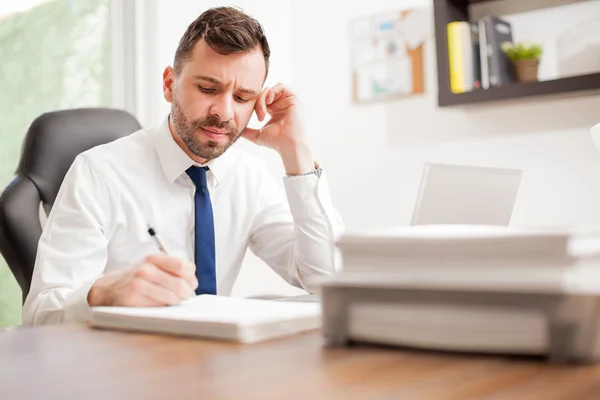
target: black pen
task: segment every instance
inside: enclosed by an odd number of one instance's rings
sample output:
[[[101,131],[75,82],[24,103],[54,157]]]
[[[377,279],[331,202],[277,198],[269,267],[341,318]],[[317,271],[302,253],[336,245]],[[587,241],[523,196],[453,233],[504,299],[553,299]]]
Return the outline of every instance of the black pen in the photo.
[[[148,228],[148,232],[151,237],[152,237],[160,251],[161,251],[166,254],[168,254],[168,253],[165,248],[165,247],[162,242],[156,234],[155,230],[149,225]]]

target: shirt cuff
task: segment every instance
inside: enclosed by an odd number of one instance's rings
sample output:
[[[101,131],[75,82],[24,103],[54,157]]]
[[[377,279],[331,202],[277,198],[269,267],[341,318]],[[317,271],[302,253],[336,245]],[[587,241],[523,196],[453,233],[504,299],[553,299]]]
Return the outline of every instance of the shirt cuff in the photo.
[[[284,177],[284,185],[290,208],[291,213],[294,219],[304,219],[322,216],[325,214],[322,202],[323,198],[328,198],[327,180],[324,170],[319,178],[314,174],[309,174],[300,176]]]
[[[89,319],[91,308],[88,302],[88,295],[91,288],[96,280],[94,280],[83,285],[71,293],[65,305],[63,323],[75,322],[87,322]]]

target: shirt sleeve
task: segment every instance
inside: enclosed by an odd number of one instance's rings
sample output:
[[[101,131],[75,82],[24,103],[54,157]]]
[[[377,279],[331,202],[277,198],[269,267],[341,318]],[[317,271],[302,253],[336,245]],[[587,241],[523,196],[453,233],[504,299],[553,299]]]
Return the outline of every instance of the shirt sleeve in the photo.
[[[95,281],[104,272],[108,255],[108,241],[104,233],[104,229],[108,206],[108,196],[107,187],[97,167],[83,155],[79,155],[70,168],[65,177],[44,227],[38,246],[31,287],[24,305],[22,319],[23,325],[28,326],[66,322],[83,321],[87,319],[90,307],[87,301],[88,292]]]
[[[285,197],[275,179],[264,168],[266,175],[260,193],[259,211],[255,217],[249,246],[251,250],[289,283],[312,293],[316,292],[320,280],[333,275],[340,268],[341,262],[339,254],[336,250],[336,241],[345,229],[341,217],[332,204],[325,170],[320,177],[313,174],[283,178]]]

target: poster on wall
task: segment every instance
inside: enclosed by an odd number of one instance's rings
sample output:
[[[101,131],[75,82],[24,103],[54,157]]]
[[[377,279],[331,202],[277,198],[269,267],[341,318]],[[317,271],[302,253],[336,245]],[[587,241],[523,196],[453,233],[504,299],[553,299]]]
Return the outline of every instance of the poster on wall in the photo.
[[[431,7],[397,11],[364,17],[351,21],[349,29],[350,51],[352,74],[352,100],[357,103],[369,102],[392,99],[424,93],[423,50],[423,43],[433,32]]]

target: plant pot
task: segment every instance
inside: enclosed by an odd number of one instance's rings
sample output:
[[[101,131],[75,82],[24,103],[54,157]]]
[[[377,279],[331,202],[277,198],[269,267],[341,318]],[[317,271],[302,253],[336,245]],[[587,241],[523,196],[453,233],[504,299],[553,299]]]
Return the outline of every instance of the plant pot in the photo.
[[[524,59],[522,60],[517,60],[513,61],[517,78],[517,80],[522,82],[529,81],[538,81],[538,74],[539,60],[533,59]]]

